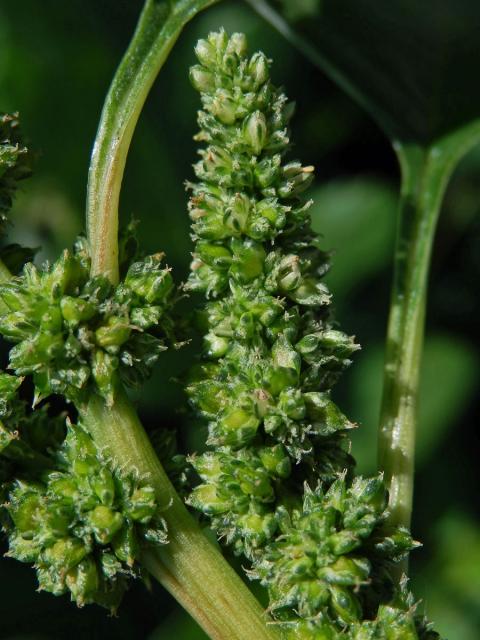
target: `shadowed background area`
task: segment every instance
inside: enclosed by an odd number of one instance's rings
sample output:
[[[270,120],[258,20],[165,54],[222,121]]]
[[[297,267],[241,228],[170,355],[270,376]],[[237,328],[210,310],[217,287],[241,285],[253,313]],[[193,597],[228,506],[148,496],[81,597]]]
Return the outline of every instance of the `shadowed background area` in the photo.
[[[294,156],[316,167],[316,181],[312,190],[314,228],[323,235],[324,248],[333,249],[333,269],[326,279],[333,292],[337,318],[343,329],[355,334],[363,348],[335,392],[340,407],[361,426],[352,439],[360,473],[375,471],[376,439],[398,185],[396,160],[386,138],[362,110],[240,1],[222,2],[193,21],[181,37],[148,100],[133,141],[122,194],[121,213],[126,222],[132,214],[140,219],[139,234],[143,248],[149,252],[165,250],[178,282],[187,276],[191,247],[184,181],[192,178],[197,97],[187,78],[195,40],[222,25],[229,31],[245,31],[253,48],[261,48],[274,60],[273,77],[298,104],[293,124]],[[463,160],[449,188],[438,231],[432,268],[418,438],[416,491],[413,533],[425,545],[412,556],[413,586],[441,635],[452,640],[477,640],[480,623],[480,532],[478,498],[478,376],[480,365],[478,338],[480,255],[480,148]],[[0,4],[0,111],[20,110],[24,130],[38,154],[35,173],[16,200],[11,240],[42,248],[37,260],[52,258],[82,230],[88,160],[105,93],[136,22],[141,4],[138,0],[72,0],[68,2],[19,0]],[[36,593],[35,575],[28,566],[2,557],[0,564],[0,636],[1,640],[132,639],[199,640],[205,636],[157,584],[149,591],[139,581],[131,587],[115,620],[94,605],[78,611],[67,599]],[[177,353],[167,353],[138,400],[144,424],[153,427],[160,423],[178,428],[183,448],[199,451],[205,438],[204,429],[188,416],[180,385],[175,380],[195,358],[196,344]]]

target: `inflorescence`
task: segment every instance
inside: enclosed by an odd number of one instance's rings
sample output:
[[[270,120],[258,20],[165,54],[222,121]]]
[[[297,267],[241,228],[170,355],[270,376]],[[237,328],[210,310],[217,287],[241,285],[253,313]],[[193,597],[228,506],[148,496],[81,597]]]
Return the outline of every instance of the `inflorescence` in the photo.
[[[353,476],[353,460],[348,453],[347,433],[354,426],[331,400],[330,390],[350,363],[352,354],[359,348],[353,339],[333,326],[330,308],[331,296],[322,279],[330,264],[310,226],[309,201],[302,195],[313,179],[313,167],[283,159],[290,147],[288,124],[294,109],[281,90],[270,82],[270,62],[262,52],[248,57],[245,35],[219,32],[199,41],[195,50],[199,63],[190,70],[191,83],[201,94],[202,110],[198,112],[200,159],[194,168],[198,182],[188,185],[191,191],[189,208],[195,245],[188,289],[204,293],[206,300],[199,313],[199,325],[204,335],[203,360],[193,369],[187,389],[192,406],[208,423],[208,452],[190,458],[202,481],[191,494],[188,502],[207,517],[219,537],[251,562],[250,574],[269,590],[271,616],[292,637],[325,640],[336,638],[401,640],[427,637],[420,627],[405,585],[396,590],[390,569],[416,545],[407,530],[386,527],[387,493],[381,476],[368,479]]]
[[[141,576],[139,560],[143,547],[168,543],[166,528],[153,487],[132,470],[121,469],[99,449],[82,425],[82,409],[95,394],[111,405],[119,381],[133,387],[145,380],[160,353],[175,342],[169,312],[175,298],[173,281],[160,253],[137,260],[132,224],[121,239],[123,281],[115,287],[104,276],[91,277],[87,241],[79,238],[73,251],[64,251],[58,260],[39,269],[27,260],[34,254],[14,244],[1,249],[0,292],[0,335],[14,345],[9,352],[8,365],[14,376],[0,371],[0,465],[1,523],[9,544],[8,556],[34,565],[40,589],[57,595],[68,594],[80,606],[94,602],[115,611],[131,577]],[[6,231],[6,215],[19,181],[30,173],[30,153],[21,141],[17,116],[1,115],[0,120],[0,201],[1,231]],[[174,442],[167,432],[157,436],[170,456],[169,466],[181,487],[186,481],[185,460],[173,454]],[[64,407],[70,410],[72,402],[79,414],[79,425],[72,424]],[[67,403],[56,398],[51,408],[44,400],[52,395],[63,396]],[[17,275],[10,276],[7,267],[14,264]]]

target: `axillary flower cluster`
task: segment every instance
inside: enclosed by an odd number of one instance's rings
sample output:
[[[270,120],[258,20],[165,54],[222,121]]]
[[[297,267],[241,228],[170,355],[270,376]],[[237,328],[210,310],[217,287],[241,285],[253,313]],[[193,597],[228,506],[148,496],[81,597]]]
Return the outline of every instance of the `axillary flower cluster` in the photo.
[[[174,297],[172,277],[160,254],[123,262],[124,279],[115,287],[105,277],[90,277],[90,261],[85,241],[80,238],[73,251],[65,251],[57,261],[38,270],[31,262],[19,267],[20,275],[10,275],[9,268],[16,273],[19,261],[32,253],[9,244],[1,250],[0,333],[6,341],[14,344],[9,353],[9,369],[15,374],[0,372],[0,463],[1,521],[9,542],[9,556],[35,566],[40,589],[59,595],[67,592],[78,605],[94,602],[115,611],[131,576],[142,575],[137,561],[143,546],[167,544],[166,528],[153,488],[136,475],[133,469],[121,469],[99,450],[81,424],[72,425],[64,408],[74,404],[82,423],[82,410],[92,395],[99,395],[110,405],[118,381],[133,387],[144,381],[158,356],[174,340],[168,311]],[[0,212],[4,229],[8,226],[6,216],[19,181],[30,174],[31,156],[21,141],[17,115],[0,116]],[[58,411],[43,401],[54,394],[65,398]]]
[[[208,444],[212,449],[190,459],[202,481],[189,496],[189,503],[207,517],[220,539],[252,563],[248,573],[269,590],[269,611],[276,622],[293,638],[374,640],[403,640],[436,637],[417,616],[405,584],[397,588],[390,571],[415,545],[406,529],[386,527],[387,493],[381,476],[370,478],[355,477],[346,434],[353,426],[331,399],[330,391],[358,347],[352,338],[335,328],[330,311],[330,294],[321,279],[328,268],[328,256],[321,251],[310,224],[309,203],[302,195],[313,179],[313,168],[283,159],[290,146],[288,124],[294,109],[281,90],[272,85],[269,76],[270,61],[260,52],[248,57],[245,36],[221,31],[199,41],[196,52],[199,63],[190,70],[191,81],[201,95],[202,110],[198,113],[200,160],[195,166],[197,182],[189,185],[192,194],[189,205],[195,247],[188,289],[204,293],[206,300],[199,313],[199,325],[204,334],[204,355],[192,372],[187,390],[194,409],[208,421]]]

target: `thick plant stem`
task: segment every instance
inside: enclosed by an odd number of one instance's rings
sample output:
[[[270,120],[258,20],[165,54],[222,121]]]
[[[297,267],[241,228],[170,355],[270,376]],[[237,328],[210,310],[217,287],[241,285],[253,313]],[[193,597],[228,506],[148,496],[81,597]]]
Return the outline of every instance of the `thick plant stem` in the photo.
[[[106,275],[115,285],[118,280],[118,211],[120,190],[128,151],[136,124],[149,91],[158,73],[185,24],[197,13],[218,0],[147,0],[139,20],[135,33],[114,77],[106,99],[93,149],[89,173],[87,200],[87,229],[92,259],[92,273]]]
[[[165,509],[163,514],[168,526],[169,542],[166,546],[145,553],[143,563],[153,576],[158,579],[196,620],[212,640],[278,640],[276,628],[267,625],[268,618],[262,608],[239,577],[227,563],[217,548],[207,539],[178,496],[166,475],[156,455],[131,403],[124,392],[119,390],[112,406],[108,406],[100,396],[94,396],[80,411],[81,423],[89,432],[98,446],[120,466],[137,473],[155,488],[159,502]]]
[[[435,190],[427,192],[426,185],[431,181],[436,168],[424,150],[417,147],[408,148],[398,145],[397,150],[402,172],[402,187],[400,199],[399,218],[394,259],[394,275],[387,338],[384,383],[379,435],[379,468],[385,471],[387,484],[390,494],[390,520],[392,524],[410,525],[413,491],[415,428],[420,360],[423,338],[427,278],[434,233],[447,176],[440,176],[435,185]]]
[[[389,492],[389,519],[391,524],[409,527],[412,511],[415,439],[419,376],[423,339],[429,265],[437,220],[448,179],[463,154],[480,140],[480,124],[476,122],[425,149],[416,145],[396,144],[395,148],[400,162],[402,178],[398,228],[394,259],[394,272],[390,312],[387,333],[384,386],[379,431],[379,468],[384,471]],[[399,571],[406,571],[405,564]]]

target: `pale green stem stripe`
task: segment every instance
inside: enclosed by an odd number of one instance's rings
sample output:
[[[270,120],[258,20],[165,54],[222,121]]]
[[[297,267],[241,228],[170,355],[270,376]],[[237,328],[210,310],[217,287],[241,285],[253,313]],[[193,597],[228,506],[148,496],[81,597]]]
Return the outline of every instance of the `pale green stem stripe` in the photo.
[[[413,496],[415,435],[419,380],[430,260],[438,215],[449,178],[461,158],[473,146],[480,141],[480,122],[474,122],[463,129],[441,139],[427,149],[413,145],[396,144],[395,148],[400,162],[402,178],[398,228],[394,260],[394,273],[391,303],[387,334],[383,397],[379,429],[379,468],[384,471],[389,492],[389,523],[410,527]],[[406,571],[406,564],[399,569]]]
[[[113,406],[109,407],[99,396],[93,396],[88,405],[80,409],[81,422],[104,453],[112,457],[116,465],[136,473],[155,488],[159,502],[164,508],[163,516],[168,524],[168,545],[145,553],[143,560],[146,567],[172,594],[202,627],[212,640],[278,640],[279,636],[276,627],[267,624],[268,617],[245,584],[225,560],[217,547],[207,539],[174,490],[159,461],[133,407],[123,391],[118,391]]]
[[[87,230],[92,260],[92,275],[102,274],[108,277],[114,284],[118,282],[118,212],[120,191],[128,152],[137,121],[147,96],[158,73],[184,26],[196,14],[218,0],[147,0],[141,15],[134,35],[114,77],[104,105],[93,149],[89,173],[87,196]]]

